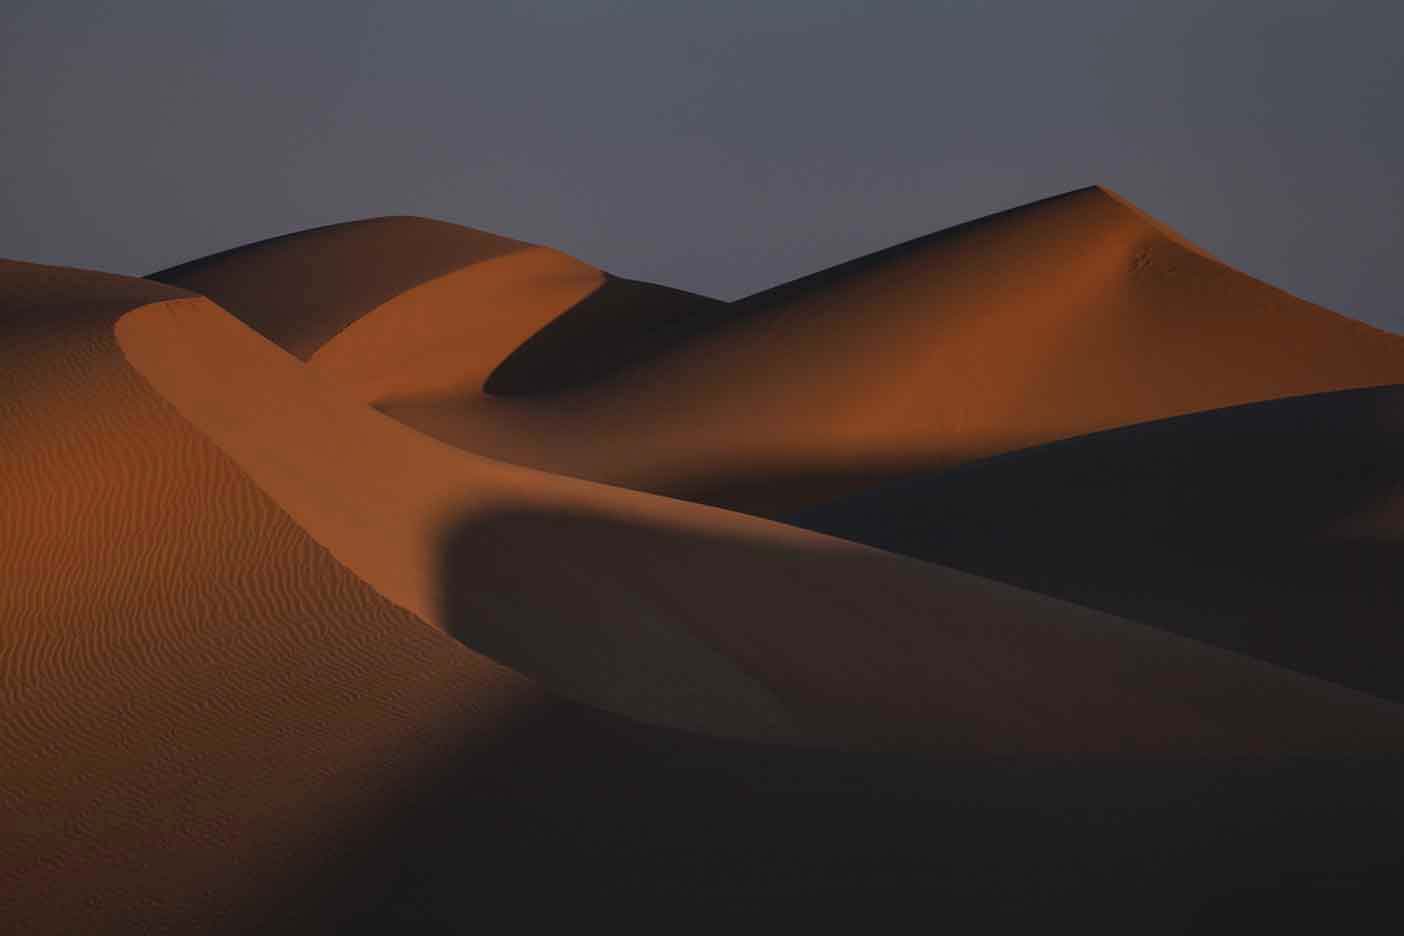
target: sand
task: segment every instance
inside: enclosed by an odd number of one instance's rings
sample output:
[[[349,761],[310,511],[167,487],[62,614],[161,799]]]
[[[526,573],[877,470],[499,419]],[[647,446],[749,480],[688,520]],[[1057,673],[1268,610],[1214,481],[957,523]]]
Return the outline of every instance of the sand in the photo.
[[[669,727],[753,740],[911,747],[966,753],[1307,753],[1328,750],[1404,750],[1404,711],[1138,625],[955,572],[728,511],[532,471],[461,453],[343,396],[335,385],[212,304],[199,307],[146,306],[118,321],[117,337],[131,364],[339,561],[388,599],[576,701]]]
[[[362,399],[416,429],[469,452],[559,473],[778,517],[881,481],[1118,426],[1285,396],[1404,382],[1404,339],[1307,303],[1224,265],[1106,189],[1093,186],[929,235],[730,304],[614,277],[549,249],[492,239],[494,253],[485,253],[483,232],[419,219],[377,219],[294,235],[155,274],[160,279],[208,294],[238,317]],[[398,241],[411,233],[461,263],[430,276],[419,261],[394,275]],[[316,321],[317,345],[264,324],[275,312],[280,322]],[[342,268],[377,270],[376,290],[337,278]],[[283,285],[295,269],[302,285],[294,304]]]
[[[516,709],[537,705],[540,693],[519,676],[465,649],[387,601],[341,566],[127,364],[113,334],[114,323],[132,308],[183,314],[214,308],[206,299],[136,279],[8,262],[0,270],[0,439],[0,487],[4,492],[4,523],[0,525],[0,812],[6,817],[0,865],[0,916],[28,932],[251,931],[284,902],[290,929],[309,905],[319,927],[357,899],[316,897],[321,873],[467,741],[489,739]]]
[[[33,932],[455,931],[526,882],[556,903],[582,892],[626,913],[639,893],[794,902],[842,892],[899,903],[930,893],[987,912],[1112,905],[1111,891],[1179,926],[1249,882],[1377,878],[1394,853],[1360,840],[1398,826],[1404,711],[1387,675],[1393,631],[1342,579],[1341,549],[1358,547],[1385,598],[1399,525],[1392,390],[1351,390],[1404,382],[1404,340],[1307,304],[1223,266],[1107,191],[1093,187],[958,227],[731,304],[614,276],[554,250],[422,218],[375,219],[293,234],[169,269],[146,280],[7,261],[0,269],[0,474],[6,518],[0,529],[0,811],[0,915]],[[1261,575],[1189,583],[1194,549],[1248,550]],[[1117,579],[1102,564],[1131,542],[1165,568],[1160,577]],[[1024,549],[988,549],[990,529],[1016,530]],[[1274,467],[1290,469],[1245,509],[1241,499]],[[1090,529],[1104,531],[1102,552],[1063,548]],[[833,498],[867,489],[863,508]],[[1162,507],[1167,489],[1193,510]],[[1291,606],[1290,629],[1267,626]]]
[[[1283,396],[1404,382],[1404,339],[1306,303],[1209,258],[1104,189],[1093,187],[963,225],[738,302],[730,321],[606,381],[554,395],[491,397],[475,391],[422,400],[372,399],[384,412],[463,449],[558,472],[775,516],[891,476],[941,469],[1003,452],[1123,425]]]
[[[1404,695],[1397,662],[1404,653],[1404,511],[1404,385],[1301,396],[1151,422],[1017,452],[948,472],[907,478],[788,517],[791,522],[1096,607],[1399,701]]]
[[[435,220],[413,217],[386,217],[326,226],[246,245],[151,274],[148,278],[205,295],[234,313],[259,332],[304,360],[327,340],[381,304],[414,287],[473,264],[516,252],[531,246],[515,240]]]

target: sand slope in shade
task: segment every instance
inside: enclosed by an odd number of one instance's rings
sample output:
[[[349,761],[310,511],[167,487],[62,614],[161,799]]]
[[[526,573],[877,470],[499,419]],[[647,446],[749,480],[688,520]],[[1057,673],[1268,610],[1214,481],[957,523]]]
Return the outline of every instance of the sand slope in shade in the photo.
[[[581,702],[666,726],[741,738],[970,753],[1274,754],[1331,751],[1404,751],[1404,710],[1124,620],[938,567],[731,512],[510,466],[454,450],[342,396],[337,387],[217,307],[148,306],[125,315],[116,328],[123,350],[138,370],[350,570],[395,602],[450,629],[470,646]]]
[[[286,927],[334,926],[340,912],[355,913],[361,892],[322,893],[318,878],[386,813],[416,794],[441,761],[474,738],[491,739],[514,710],[537,706],[540,694],[519,676],[473,654],[380,597],[337,563],[127,365],[113,335],[114,321],[132,308],[160,308],[177,314],[215,308],[206,300],[154,283],[88,272],[7,262],[0,266],[0,485],[4,493],[0,541],[0,803],[0,917],[28,932],[250,932],[274,911]]]
[[[1312,395],[1252,404],[1113,430],[1002,456],[946,473],[907,479],[787,518],[797,524],[1012,583],[1158,626],[1394,699],[1404,700],[1398,661],[1404,656],[1404,402],[1404,387],[1394,386]]]

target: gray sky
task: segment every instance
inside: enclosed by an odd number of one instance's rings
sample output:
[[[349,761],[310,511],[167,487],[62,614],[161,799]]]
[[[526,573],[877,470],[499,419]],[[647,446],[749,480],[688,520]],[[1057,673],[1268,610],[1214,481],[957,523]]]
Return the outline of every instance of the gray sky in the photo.
[[[1404,333],[1404,5],[1380,0],[1176,0],[891,0],[515,0],[493,3],[129,0],[121,3],[9,0],[0,26],[0,256],[139,274],[289,230],[380,214],[423,214],[557,247],[614,272],[730,299],[957,222],[1094,182],[1107,185],[1237,267],[1303,297]]]

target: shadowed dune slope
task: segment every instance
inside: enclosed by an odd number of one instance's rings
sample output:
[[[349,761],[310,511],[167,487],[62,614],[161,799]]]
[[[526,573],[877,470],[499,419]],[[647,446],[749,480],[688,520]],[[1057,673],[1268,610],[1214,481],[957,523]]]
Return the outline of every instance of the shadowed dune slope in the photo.
[[[344,397],[337,387],[216,307],[149,307],[130,312],[118,325],[119,340],[136,368],[340,561],[391,600],[447,627],[465,643],[576,700],[658,724],[734,737],[952,752],[1194,754],[1404,750],[1404,719],[1394,706],[1107,615],[934,566],[736,513],[515,467],[456,451]]]
[[[1404,700],[1399,662],[1404,656],[1404,387],[1395,386],[1312,395],[1235,407],[1119,429],[1014,453],[934,476],[910,478],[787,518],[799,525],[967,570],[1149,623],[1391,698]]]
[[[131,308],[225,315],[206,300],[150,281],[5,261],[0,269],[0,747],[0,918],[26,932],[231,932],[335,926],[378,881],[342,881],[328,894],[319,880],[387,814],[409,800],[453,750],[495,737],[518,709],[535,709],[540,694],[521,677],[471,653],[379,596],[329,556],[128,365],[113,335],[114,322]]]
[[[1113,427],[1269,398],[1404,381],[1404,340],[1307,303],[1217,262],[1104,189],[1094,187],[1045,200],[919,239],[733,304],[727,321],[626,371],[566,392],[494,400],[468,388],[435,398],[371,400],[396,418],[461,448],[544,469],[776,515],[892,475],[946,467],[1002,452]],[[494,386],[527,365],[510,356],[488,383]],[[568,320],[564,317],[517,352],[525,358]]]
[[[613,657],[613,645],[629,640],[626,626],[685,627],[767,686],[808,725],[826,726],[833,738],[851,746],[921,750],[944,754],[1149,756],[1167,758],[1379,751],[1404,753],[1399,707],[1139,624],[951,570],[756,520],[712,522],[704,515],[636,509],[499,509],[473,513],[450,537],[446,553],[447,625],[466,643],[531,673],[560,653],[573,662]],[[534,570],[553,569],[549,589]]]
[[[600,381],[680,347],[733,321],[738,312],[737,306],[671,288],[609,276],[602,287],[540,330],[499,363],[481,386],[486,393],[497,396],[529,396],[561,392]]]

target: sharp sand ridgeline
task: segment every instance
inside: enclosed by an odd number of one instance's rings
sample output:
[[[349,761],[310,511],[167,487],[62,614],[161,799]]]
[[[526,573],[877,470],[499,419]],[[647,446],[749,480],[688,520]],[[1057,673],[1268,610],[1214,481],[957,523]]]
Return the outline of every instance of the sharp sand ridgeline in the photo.
[[[944,900],[1003,907],[1110,907],[1108,892],[1165,909],[1151,924],[1185,920],[1243,885],[1302,871],[1366,880],[1380,855],[1340,836],[1385,828],[1404,756],[1404,707],[1390,668],[1397,657],[1398,417],[1404,340],[1303,302],[1219,263],[1106,190],[1094,186],[942,231],[731,304],[618,277],[551,249],[433,220],[391,217],[336,225],[251,244],[139,279],[7,260],[0,264],[0,917],[28,933],[459,931],[523,883],[551,895],[661,893],[785,901],[823,892],[914,898],[944,880]]]

